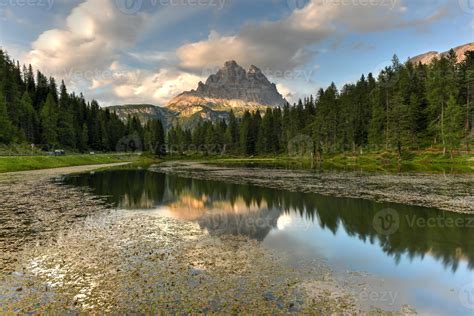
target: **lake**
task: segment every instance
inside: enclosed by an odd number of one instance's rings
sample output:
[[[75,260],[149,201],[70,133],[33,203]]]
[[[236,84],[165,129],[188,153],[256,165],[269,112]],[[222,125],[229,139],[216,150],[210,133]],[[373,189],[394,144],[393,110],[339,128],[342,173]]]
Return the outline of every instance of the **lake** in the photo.
[[[419,314],[472,315],[474,306],[474,223],[471,216],[426,208],[389,203],[377,203],[369,200],[330,197],[307,193],[298,193],[246,185],[229,184],[224,182],[189,179],[142,169],[118,169],[69,176],[64,179],[64,184],[90,188],[94,194],[106,197],[107,201],[123,212],[142,212],[192,221],[210,234],[218,236],[226,234],[241,235],[260,241],[264,246],[275,251],[290,254],[293,266],[297,269],[300,262],[323,261],[330,267],[336,280],[367,305],[398,311],[405,304],[415,307]]]

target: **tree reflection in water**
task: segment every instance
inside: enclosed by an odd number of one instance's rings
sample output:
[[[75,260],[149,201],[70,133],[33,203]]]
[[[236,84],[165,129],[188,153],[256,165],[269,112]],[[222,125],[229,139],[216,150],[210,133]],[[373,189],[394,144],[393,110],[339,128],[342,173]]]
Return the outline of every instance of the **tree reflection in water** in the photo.
[[[350,236],[372,244],[379,243],[384,253],[395,258],[398,263],[404,253],[410,258],[423,257],[428,254],[444,264],[445,268],[456,270],[461,260],[466,260],[470,269],[474,268],[474,224],[470,216],[426,208],[396,204],[382,203],[359,199],[328,197],[315,194],[301,193],[220,182],[190,179],[143,170],[126,169],[92,173],[67,177],[66,184],[91,188],[95,194],[105,196],[109,202],[121,209],[132,210],[155,209],[159,207],[168,207],[173,216],[194,221],[214,235],[227,234],[240,234],[262,241],[271,230],[276,227],[278,219],[282,214],[297,213],[301,218],[335,234],[342,227]],[[381,234],[373,225],[374,218],[379,211],[388,208],[396,210],[400,216],[399,229],[394,233],[389,235]]]

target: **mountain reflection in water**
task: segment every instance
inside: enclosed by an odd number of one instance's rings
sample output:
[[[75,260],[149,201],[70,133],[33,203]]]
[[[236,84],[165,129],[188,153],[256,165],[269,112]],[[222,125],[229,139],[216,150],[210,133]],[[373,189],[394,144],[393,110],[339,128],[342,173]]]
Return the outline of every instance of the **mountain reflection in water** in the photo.
[[[107,200],[118,208],[128,210],[145,210],[166,209],[170,216],[182,219],[194,221],[213,235],[230,234],[238,234],[262,241],[274,229],[282,229],[292,217],[287,215],[297,216],[305,222],[316,226],[322,230],[330,230],[335,236],[341,228],[352,238],[357,238],[365,243],[379,244],[381,249],[386,255],[394,258],[397,264],[404,254],[411,260],[417,257],[421,259],[428,255],[434,258],[446,268],[455,272],[461,262],[465,261],[470,271],[474,266],[474,230],[467,215],[446,212],[438,210],[397,204],[379,203],[366,200],[330,197],[315,194],[301,193],[220,182],[189,179],[143,170],[115,170],[72,176],[65,179],[66,184],[91,188],[95,194],[106,196]],[[373,221],[378,212],[388,208],[396,210],[400,218],[398,230],[392,234],[386,235],[379,232],[374,228]],[[434,219],[441,220],[445,223],[463,223],[463,225],[420,225],[414,223],[428,223]]]

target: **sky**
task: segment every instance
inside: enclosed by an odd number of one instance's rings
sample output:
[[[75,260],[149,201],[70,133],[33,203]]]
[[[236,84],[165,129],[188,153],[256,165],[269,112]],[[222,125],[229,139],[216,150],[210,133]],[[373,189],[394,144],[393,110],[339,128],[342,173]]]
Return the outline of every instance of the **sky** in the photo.
[[[65,82],[69,91],[82,92],[87,100],[96,99],[102,106],[136,103],[147,103],[163,106],[173,97],[183,91],[196,88],[199,81],[204,81],[228,60],[235,60],[245,68],[253,64],[262,70],[290,102],[312,94],[334,82],[339,87],[357,80],[363,74],[376,73],[391,63],[392,56],[396,53],[401,61],[428,51],[442,51],[474,41],[474,0],[81,0],[0,0],[0,47],[8,52],[10,57]]]

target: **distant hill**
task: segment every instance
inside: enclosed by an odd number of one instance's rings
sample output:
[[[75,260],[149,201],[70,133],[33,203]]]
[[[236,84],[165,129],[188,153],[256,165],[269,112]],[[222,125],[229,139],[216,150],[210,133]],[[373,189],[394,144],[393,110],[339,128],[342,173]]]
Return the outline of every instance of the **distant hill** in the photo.
[[[177,118],[177,114],[165,108],[148,104],[128,104],[126,105],[118,105],[109,107],[109,109],[117,114],[119,118],[125,121],[128,116],[137,116],[141,122],[145,123],[153,119],[159,119],[166,127],[170,124]]]
[[[204,106],[197,106],[187,110],[192,110],[195,112],[184,113],[174,112],[166,108],[161,107],[148,104],[128,104],[108,107],[111,111],[116,113],[121,120],[125,121],[128,116],[137,116],[143,124],[151,120],[158,119],[163,123],[165,128],[168,129],[173,124],[178,123],[185,127],[191,127],[198,123],[202,119],[215,122],[216,121],[228,118],[230,112],[224,111],[216,111]]]
[[[436,58],[440,58],[449,54],[449,51],[444,52],[440,53],[435,51],[429,51],[431,52],[424,53],[409,59],[410,62],[416,64],[420,63],[425,64],[429,64]],[[474,51],[474,42],[463,45],[454,48],[454,52],[456,53],[457,58],[457,62],[459,63],[463,61],[465,57],[465,52],[470,51]]]

